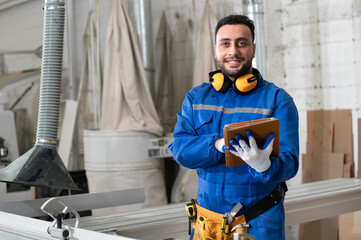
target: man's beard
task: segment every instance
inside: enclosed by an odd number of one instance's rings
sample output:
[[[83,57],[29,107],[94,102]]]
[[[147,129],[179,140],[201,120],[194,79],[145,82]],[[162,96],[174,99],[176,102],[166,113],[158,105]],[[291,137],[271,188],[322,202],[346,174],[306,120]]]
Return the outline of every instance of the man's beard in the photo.
[[[237,71],[231,72],[226,69],[223,60],[221,61],[220,62],[217,58],[217,64],[220,69],[221,69],[222,73],[230,78],[234,78],[235,79],[243,75],[247,74],[249,70],[252,66],[252,59],[244,62],[244,63],[241,68]]]

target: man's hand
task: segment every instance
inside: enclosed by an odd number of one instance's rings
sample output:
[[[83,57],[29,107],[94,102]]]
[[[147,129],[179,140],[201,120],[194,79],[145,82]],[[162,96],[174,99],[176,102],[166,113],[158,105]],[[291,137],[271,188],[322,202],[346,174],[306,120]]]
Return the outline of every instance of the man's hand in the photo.
[[[216,140],[215,145],[216,148],[219,152],[224,153],[225,151],[225,147],[224,138],[220,138]]]
[[[235,136],[236,140],[232,139],[229,143],[233,146],[227,146],[227,149],[233,154],[239,157],[247,163],[247,164],[258,172],[263,172],[267,170],[271,166],[270,155],[273,148],[274,134],[269,135],[266,140],[263,148],[258,148],[257,144],[251,132],[252,131],[247,131],[246,134],[248,138],[249,146],[243,138],[239,135]]]

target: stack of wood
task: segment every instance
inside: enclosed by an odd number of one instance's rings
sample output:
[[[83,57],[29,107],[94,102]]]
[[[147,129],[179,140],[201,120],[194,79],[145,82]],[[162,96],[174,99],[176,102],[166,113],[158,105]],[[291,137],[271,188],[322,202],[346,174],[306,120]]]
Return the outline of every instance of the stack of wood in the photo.
[[[307,112],[307,138],[306,153],[302,155],[302,177],[303,183],[346,177],[353,177],[354,168],[353,155],[352,113],[351,110],[318,110]],[[320,240],[322,239],[333,240],[341,239],[339,236],[339,217],[332,217],[332,218],[320,220],[302,224],[300,226],[299,240]]]
[[[357,211],[359,212],[355,212],[339,216],[339,240],[360,240],[361,238],[361,211]],[[358,165],[357,178],[361,178],[361,119],[358,119],[358,134],[357,138],[358,154]]]

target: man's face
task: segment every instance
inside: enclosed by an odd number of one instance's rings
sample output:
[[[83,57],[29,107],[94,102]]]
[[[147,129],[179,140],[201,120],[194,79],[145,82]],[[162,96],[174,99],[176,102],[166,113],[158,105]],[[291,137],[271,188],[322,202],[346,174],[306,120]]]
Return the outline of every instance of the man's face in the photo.
[[[226,75],[233,81],[238,77],[247,73],[252,73],[252,60],[255,56],[255,45],[252,40],[252,35],[250,30],[247,26],[242,24],[236,25],[225,25],[220,28],[217,33],[216,38],[216,42],[214,47],[217,63],[222,72]]]

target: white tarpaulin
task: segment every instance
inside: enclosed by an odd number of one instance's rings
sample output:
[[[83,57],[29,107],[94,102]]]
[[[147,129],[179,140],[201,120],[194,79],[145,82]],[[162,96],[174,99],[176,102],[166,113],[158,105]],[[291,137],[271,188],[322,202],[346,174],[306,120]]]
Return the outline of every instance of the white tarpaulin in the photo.
[[[193,87],[197,86],[204,82],[208,80],[208,73],[217,69],[214,54],[214,50],[215,36],[214,36],[216,24],[217,24],[217,19],[211,8],[207,0],[203,13],[201,21],[198,28],[197,35],[195,62],[193,76]]]
[[[96,11],[91,10],[89,13],[85,31],[83,37],[83,53],[81,77],[78,98],[79,106],[78,119],[79,127],[82,129],[99,129],[100,125],[100,114],[101,92],[101,77],[99,49],[98,36],[98,30],[95,18]]]
[[[156,39],[155,54],[156,66],[156,77],[158,85],[156,97],[156,105],[159,113],[161,117],[169,118],[172,114],[172,110],[174,106],[173,100],[174,96],[173,91],[173,87],[172,80],[173,82],[172,58],[172,36],[170,28],[166,18],[165,12],[163,12],[160,22],[158,31]]]
[[[161,135],[162,129],[151,95],[146,77],[136,36],[126,9],[122,0],[114,0],[113,6],[108,25],[106,39],[102,102],[101,125],[101,130],[128,130],[145,131]]]
[[[73,154],[71,159],[72,138],[73,140],[74,129],[77,129],[78,133],[74,136],[80,139],[76,140],[77,148],[83,149],[83,129],[99,129],[100,125],[100,114],[101,92],[101,76],[98,28],[95,19],[95,15],[99,11],[94,11],[92,5],[92,1],[89,1],[90,9],[85,30],[83,35],[82,48],[82,64],[80,81],[78,93],[76,101],[72,100],[66,100],[64,106],[64,113],[62,123],[60,129],[60,139],[58,149],[59,154],[65,165],[70,170],[82,168],[81,160],[75,156],[78,154]]]

